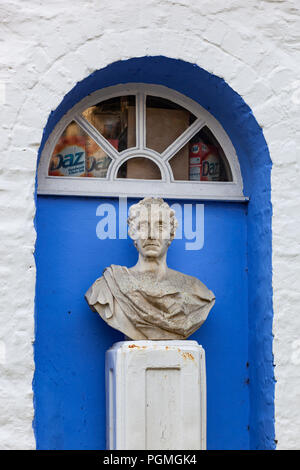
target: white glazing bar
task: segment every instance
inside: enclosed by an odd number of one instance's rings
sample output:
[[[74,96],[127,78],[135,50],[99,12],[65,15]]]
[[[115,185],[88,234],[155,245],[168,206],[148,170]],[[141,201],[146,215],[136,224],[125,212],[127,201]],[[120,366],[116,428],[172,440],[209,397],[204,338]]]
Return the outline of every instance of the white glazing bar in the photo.
[[[204,127],[206,123],[203,119],[199,118],[191,125],[162,153],[162,159],[166,161],[173,157],[183,146],[187,144],[192,137]]]
[[[79,115],[75,115],[74,119],[81,128],[97,143],[108,156],[114,160],[118,158],[119,154],[117,150],[111,145],[109,141],[105,139],[101,133],[84,118]]]
[[[146,143],[146,95],[141,92],[136,94],[136,144],[137,148],[142,150],[145,149]]]

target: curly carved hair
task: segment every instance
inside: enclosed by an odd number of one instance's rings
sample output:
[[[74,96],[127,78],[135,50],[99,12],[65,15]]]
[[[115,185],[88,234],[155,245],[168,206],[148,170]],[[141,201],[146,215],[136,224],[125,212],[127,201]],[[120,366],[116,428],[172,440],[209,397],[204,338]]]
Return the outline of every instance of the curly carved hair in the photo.
[[[129,216],[127,221],[129,228],[128,232],[130,237],[134,239],[134,234],[138,229],[139,219],[141,212],[146,210],[150,212],[153,205],[157,206],[160,210],[169,212],[170,230],[170,237],[171,241],[174,237],[178,224],[175,214],[175,212],[162,198],[146,197],[136,204],[132,205],[129,210]]]

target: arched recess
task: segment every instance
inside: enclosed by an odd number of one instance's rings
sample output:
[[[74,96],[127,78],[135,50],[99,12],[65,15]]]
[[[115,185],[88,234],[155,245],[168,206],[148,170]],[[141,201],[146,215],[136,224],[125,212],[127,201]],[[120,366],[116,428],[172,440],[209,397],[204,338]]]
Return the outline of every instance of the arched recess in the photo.
[[[198,251],[184,251],[185,240],[175,240],[170,249],[169,266],[198,277],[216,292],[217,302],[207,321],[192,337],[204,346],[207,355],[208,431],[208,449],[274,449],[274,387],[272,345],[272,295],[270,178],[271,162],[263,134],[251,111],[239,95],[221,79],[190,63],[163,57],[144,57],[115,63],[94,73],[76,85],[48,118],[39,153],[40,157],[51,132],[69,110],[89,94],[118,84],[137,83],[163,86],[182,94],[200,105],[218,121],[229,137],[237,154],[247,202],[205,201],[205,197],[189,200],[192,204],[204,203],[204,247]],[[97,209],[101,203],[111,204],[117,214],[120,209],[115,198],[86,197],[38,195],[36,223],[37,231],[36,258],[37,269],[35,362],[36,370],[34,379],[35,413],[34,427],[38,448],[66,449],[71,448],[100,449],[105,447],[104,352],[114,342],[122,339],[122,335],[112,329],[90,312],[82,296],[94,279],[102,274],[102,269],[110,264],[132,265],[136,257],[135,251],[128,239],[112,239],[100,240],[96,237]],[[186,200],[175,201],[183,206]]]

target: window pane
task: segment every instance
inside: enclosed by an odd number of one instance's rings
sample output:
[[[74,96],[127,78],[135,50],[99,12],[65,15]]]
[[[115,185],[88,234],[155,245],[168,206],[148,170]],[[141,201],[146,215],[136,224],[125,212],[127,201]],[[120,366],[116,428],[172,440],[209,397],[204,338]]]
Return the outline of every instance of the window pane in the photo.
[[[146,146],[149,148],[161,153],[175,140],[195,121],[196,117],[188,111],[180,106],[168,100],[159,97],[147,96],[146,101]]]
[[[128,148],[136,146],[136,119],[135,96],[123,96],[107,100],[86,109],[81,115],[85,118],[120,152]]]
[[[135,157],[124,162],[121,166],[118,171],[117,177],[120,178],[146,179],[161,179],[161,174],[160,170],[156,164],[151,160],[147,158],[143,157]]]
[[[174,179],[177,180],[204,181],[232,181],[232,175],[225,155],[220,145],[207,127],[205,127],[199,131],[169,162],[173,172]]]
[[[49,176],[62,176],[85,177],[94,177],[105,178],[107,174],[107,170],[111,160],[89,135],[84,131],[80,127],[74,120],[66,128],[59,139],[57,143],[51,158],[48,172]]]

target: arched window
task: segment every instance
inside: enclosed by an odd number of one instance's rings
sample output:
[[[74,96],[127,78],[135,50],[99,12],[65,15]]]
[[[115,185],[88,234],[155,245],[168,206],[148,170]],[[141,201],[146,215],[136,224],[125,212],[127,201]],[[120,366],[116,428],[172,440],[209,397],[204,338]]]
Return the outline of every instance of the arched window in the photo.
[[[238,159],[232,144],[224,130],[212,115],[197,103],[181,94],[163,86],[132,83],[101,89],[88,96],[74,106],[59,122],[48,139],[42,154],[38,171],[38,194],[101,196],[159,196],[173,198],[184,198],[221,200],[244,200],[242,181]]]

